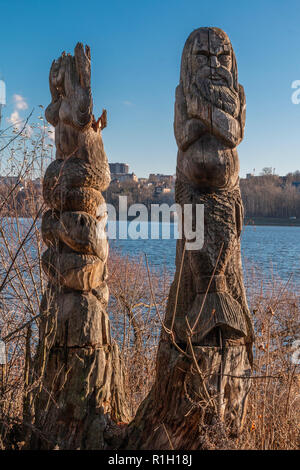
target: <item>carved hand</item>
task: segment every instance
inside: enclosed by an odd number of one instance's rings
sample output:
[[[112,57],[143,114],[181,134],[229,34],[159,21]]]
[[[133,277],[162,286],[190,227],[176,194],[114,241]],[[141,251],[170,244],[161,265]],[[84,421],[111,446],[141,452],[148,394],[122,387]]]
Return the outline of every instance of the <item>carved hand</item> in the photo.
[[[199,95],[187,95],[187,103],[188,117],[190,118],[199,119],[204,125],[208,132],[212,134],[227,145],[232,148],[236,147],[242,139],[242,133],[239,119],[236,119],[221,109],[208,102]]]
[[[181,83],[177,88],[176,91],[175,112],[174,129],[175,136],[178,147],[183,151],[184,151],[194,142],[199,139],[202,135],[208,131],[207,126],[198,118],[189,118],[187,112],[187,105],[185,97],[183,91]]]

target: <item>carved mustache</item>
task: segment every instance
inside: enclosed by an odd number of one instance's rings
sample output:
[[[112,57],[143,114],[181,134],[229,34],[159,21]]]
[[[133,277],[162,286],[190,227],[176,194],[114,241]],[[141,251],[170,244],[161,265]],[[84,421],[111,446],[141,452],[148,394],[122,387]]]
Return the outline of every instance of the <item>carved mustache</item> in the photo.
[[[231,72],[226,68],[222,66],[216,68],[207,66],[205,66],[200,69],[197,74],[197,80],[201,81],[204,79],[216,79],[225,80],[229,88],[232,88],[233,84],[233,80]]]
[[[232,115],[233,117],[237,117],[239,110],[239,98],[238,94],[235,89],[226,85],[220,85],[213,82],[210,77],[208,78],[201,78],[197,77],[197,82],[195,84],[201,95],[204,98],[209,102],[228,113]]]

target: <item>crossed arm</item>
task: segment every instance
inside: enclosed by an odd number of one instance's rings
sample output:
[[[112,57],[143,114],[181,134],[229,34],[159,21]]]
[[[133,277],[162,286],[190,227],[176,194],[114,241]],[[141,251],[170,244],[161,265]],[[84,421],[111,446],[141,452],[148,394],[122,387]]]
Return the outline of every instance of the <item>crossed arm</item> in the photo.
[[[184,151],[204,134],[212,134],[230,148],[236,147],[242,141],[245,122],[245,97],[243,88],[240,84],[239,94],[240,100],[240,113],[237,119],[220,109],[207,102],[199,95],[189,98],[189,107],[183,92],[182,84],[179,84],[176,90],[175,115],[174,129],[176,141],[179,148]]]

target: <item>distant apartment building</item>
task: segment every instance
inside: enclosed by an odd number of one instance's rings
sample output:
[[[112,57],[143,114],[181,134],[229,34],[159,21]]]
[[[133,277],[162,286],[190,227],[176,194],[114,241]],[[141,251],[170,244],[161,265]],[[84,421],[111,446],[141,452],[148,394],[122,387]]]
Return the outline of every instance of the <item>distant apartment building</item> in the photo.
[[[137,182],[138,180],[137,176],[133,173],[129,173],[129,165],[125,163],[109,163],[110,170],[111,174],[111,181],[114,182],[125,182],[130,181]]]
[[[112,175],[119,174],[128,174],[129,172],[129,165],[125,163],[109,163],[110,171]]]
[[[144,185],[148,184],[148,179],[146,178],[140,177],[142,178],[138,178],[138,182],[142,185]]]
[[[111,181],[114,182],[138,182],[138,179],[135,173],[119,173],[113,174],[112,172],[111,177]]]
[[[155,196],[156,195],[168,193],[172,193],[171,188],[166,187],[162,186],[156,186],[154,192]]]
[[[149,174],[149,182],[156,183],[163,183],[167,184],[171,186],[174,182],[174,176],[172,175],[154,174]]]

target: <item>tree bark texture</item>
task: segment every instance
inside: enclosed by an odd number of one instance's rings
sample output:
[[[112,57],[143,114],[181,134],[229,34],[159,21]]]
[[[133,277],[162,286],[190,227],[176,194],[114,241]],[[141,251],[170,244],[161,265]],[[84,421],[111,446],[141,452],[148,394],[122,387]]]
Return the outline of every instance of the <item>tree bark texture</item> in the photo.
[[[197,227],[195,217],[197,204],[204,204],[204,243],[201,249],[188,249],[186,236],[177,241],[175,277],[170,289],[167,309],[158,351],[156,378],[153,388],[139,408],[136,416],[129,426],[123,447],[131,449],[198,449],[209,448],[207,441],[208,428],[218,430],[213,438],[217,447],[224,447],[223,430],[229,428],[231,435],[236,435],[241,429],[246,410],[247,398],[250,389],[252,357],[253,329],[251,317],[247,304],[243,279],[240,248],[240,237],[243,220],[243,208],[239,185],[239,161],[236,148],[243,138],[245,119],[245,97],[243,87],[238,83],[236,58],[228,36],[219,28],[201,28],[192,32],[185,44],[182,56],[180,82],[176,90],[174,131],[178,149],[175,193],[177,202],[183,210],[185,205],[191,205],[193,212],[193,230]]]
[[[60,58],[52,63],[49,80],[52,101],[46,110],[46,118],[55,128],[56,158],[47,168],[43,183],[43,198],[49,209],[43,214],[42,235],[48,248],[42,256],[43,268],[50,281],[41,303],[42,318],[40,328],[40,338],[36,359],[36,375],[42,377],[35,403],[35,427],[38,431],[33,440],[33,446],[39,448],[80,449],[102,449],[107,448],[114,423],[127,422],[129,418],[124,391],[123,381],[124,377],[117,344],[111,339],[109,318],[106,310],[108,301],[107,272],[108,243],[105,232],[107,213],[105,202],[102,193],[110,184],[110,173],[100,131],[106,126],[106,112],[96,121],[92,113],[93,108],[90,82],[91,74],[90,48],[77,43],[74,56],[63,53]]]

